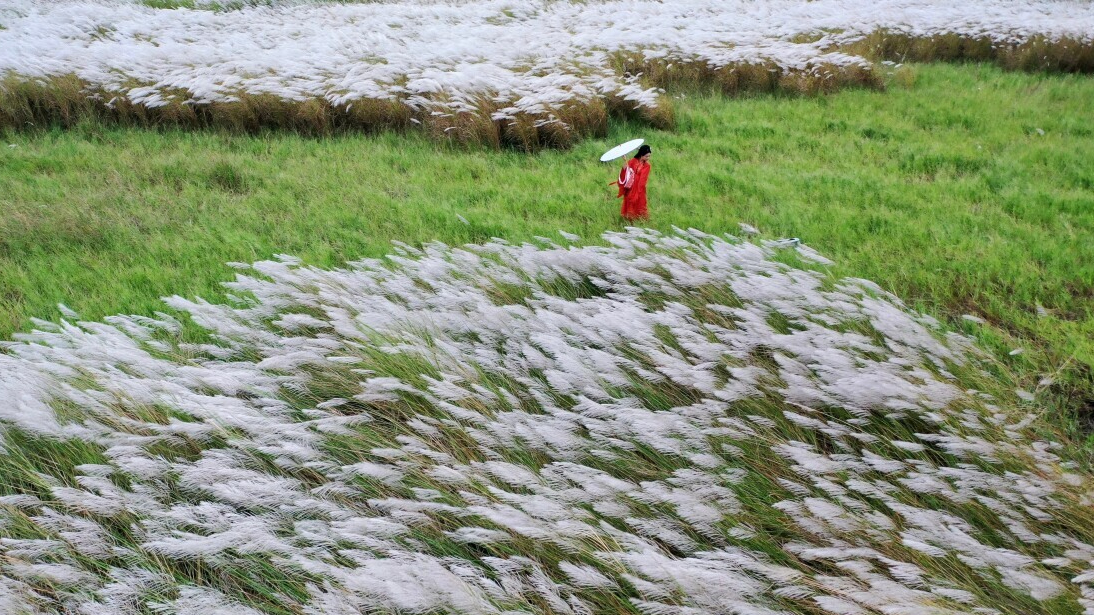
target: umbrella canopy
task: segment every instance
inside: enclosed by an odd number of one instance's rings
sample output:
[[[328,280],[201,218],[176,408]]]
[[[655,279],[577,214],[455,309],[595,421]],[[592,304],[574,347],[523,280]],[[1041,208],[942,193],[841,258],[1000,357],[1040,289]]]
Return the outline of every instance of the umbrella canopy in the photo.
[[[639,138],[624,143],[610,149],[600,157],[600,161],[610,161],[625,155],[632,151],[633,151],[643,144],[644,139]]]

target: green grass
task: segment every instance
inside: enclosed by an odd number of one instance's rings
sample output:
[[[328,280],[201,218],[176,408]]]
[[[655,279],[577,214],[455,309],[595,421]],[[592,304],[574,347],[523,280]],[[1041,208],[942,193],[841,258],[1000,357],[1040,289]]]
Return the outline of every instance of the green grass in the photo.
[[[650,192],[652,227],[693,226],[711,232],[736,232],[740,220],[756,225],[769,237],[795,236],[837,261],[835,273],[870,278],[915,306],[976,333],[1034,386],[1041,374],[1064,366],[1063,402],[1077,409],[1094,398],[1094,133],[1094,81],[1090,77],[1011,73],[986,65],[927,65],[915,67],[916,79],[885,91],[846,91],[820,98],[763,97],[736,99],[690,94],[675,101],[678,127],[667,133],[615,122],[608,139],[587,141],[568,151],[547,151],[531,156],[514,152],[450,148],[413,133],[314,139],[291,134],[253,136],[80,125],[74,130],[3,134],[0,159],[0,337],[29,328],[29,317],[60,318],[56,303],[64,303],[90,320],[116,313],[152,313],[163,295],[222,297],[218,283],[231,277],[226,261],[252,261],[287,252],[323,267],[390,251],[390,240],[462,243],[497,237],[518,241],[564,229],[590,237],[622,225],[610,187],[618,165],[596,162],[607,145],[641,135],[654,147]],[[977,314],[994,325],[982,329],[958,319],[962,313]],[[1025,355],[1004,356],[1016,343],[1025,345]]]

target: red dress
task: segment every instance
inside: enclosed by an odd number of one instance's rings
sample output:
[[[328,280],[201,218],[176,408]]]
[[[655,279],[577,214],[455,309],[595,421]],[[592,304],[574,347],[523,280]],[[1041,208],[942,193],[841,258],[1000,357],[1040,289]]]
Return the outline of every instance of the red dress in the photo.
[[[649,164],[633,157],[621,171],[619,184],[619,192],[618,196],[623,198],[621,214],[624,219],[631,220],[648,218],[646,192],[646,185],[651,168]],[[628,174],[628,168],[632,173]]]

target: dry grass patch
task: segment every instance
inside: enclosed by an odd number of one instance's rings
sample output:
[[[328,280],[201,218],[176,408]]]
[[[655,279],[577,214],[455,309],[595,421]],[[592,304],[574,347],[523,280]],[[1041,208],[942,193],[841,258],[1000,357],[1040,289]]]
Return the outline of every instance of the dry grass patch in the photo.
[[[845,52],[877,60],[904,62],[964,61],[991,61],[1011,70],[1086,73],[1094,73],[1094,40],[1084,40],[1069,36],[1054,38],[1043,36],[1033,36],[1021,42],[1011,43],[998,41],[988,36],[968,36],[956,33],[949,33],[923,37],[896,31],[881,29],[873,32],[860,40],[840,47]]]

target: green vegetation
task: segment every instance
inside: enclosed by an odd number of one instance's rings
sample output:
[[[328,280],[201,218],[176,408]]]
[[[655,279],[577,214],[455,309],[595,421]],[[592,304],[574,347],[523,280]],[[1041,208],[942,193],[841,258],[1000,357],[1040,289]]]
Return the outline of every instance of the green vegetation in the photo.
[[[752,223],[770,237],[796,236],[836,261],[833,273],[869,278],[921,309],[975,332],[1035,387],[1041,376],[1059,369],[1056,399],[1076,411],[1094,399],[1094,189],[1094,80],[1084,76],[1011,73],[989,65],[929,65],[917,67],[886,92],[850,90],[819,98],[767,97],[736,99],[678,94],[675,131],[659,132],[634,124],[612,123],[609,138],[582,142],[569,151],[545,151],[535,155],[481,148],[457,149],[416,134],[349,135],[323,140],[283,132],[250,136],[209,131],[193,132],[112,127],[85,122],[69,130],[6,133],[0,151],[0,336],[26,329],[32,316],[58,319],[57,303],[64,303],[91,320],[118,312],[149,313],[163,308],[157,297],[172,294],[218,298],[219,282],[231,277],[226,261],[252,261],[287,252],[322,267],[388,252],[391,240],[460,243],[500,236],[516,242],[562,229],[589,237],[622,225],[609,186],[618,165],[595,161],[607,144],[642,135],[655,147],[650,194],[653,227],[692,226],[711,232],[738,232],[738,221]],[[991,323],[983,328],[959,318],[972,313]],[[1005,351],[1022,346],[1025,353],[1008,357]]]
[[[162,9],[193,8],[197,7],[194,0],[140,0],[140,3],[151,8]]]
[[[176,320],[115,317],[116,331],[42,331],[2,355],[4,443],[0,458],[0,529],[8,613],[117,612],[119,602],[142,614],[497,613],[674,613],[681,604],[700,612],[860,613],[975,612],[1076,615],[1091,590],[1089,558],[1074,554],[1094,551],[1094,512],[1089,505],[1090,473],[1069,473],[1072,450],[1047,453],[1062,438],[1017,397],[1009,372],[990,356],[973,357],[863,284],[810,274],[779,262],[791,249],[632,228],[612,235],[613,246],[543,247],[491,242],[486,259],[431,244],[425,259],[404,248],[398,261],[364,260],[354,272],[263,266],[258,301],[239,311],[193,304],[195,320],[223,334],[220,347],[185,344]],[[850,561],[881,563],[859,588]],[[54,413],[39,413],[29,400],[47,396]],[[847,596],[870,609],[849,608],[832,596]]]

